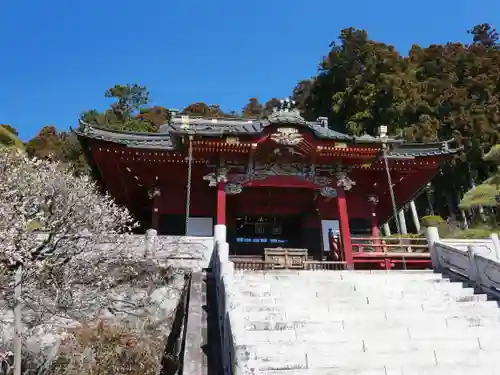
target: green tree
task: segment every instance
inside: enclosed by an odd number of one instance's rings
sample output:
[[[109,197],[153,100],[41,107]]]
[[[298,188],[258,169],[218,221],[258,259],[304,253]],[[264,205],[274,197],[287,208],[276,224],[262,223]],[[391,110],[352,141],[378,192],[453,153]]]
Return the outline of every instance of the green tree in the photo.
[[[169,110],[163,107],[159,106],[154,106],[150,108],[142,108],[139,114],[135,116],[138,120],[151,123],[157,130],[161,125],[167,124],[170,119],[171,115]]]
[[[263,115],[264,111],[264,105],[261,104],[257,98],[253,97],[249,99],[247,104],[243,107],[242,112],[242,116],[245,118],[259,118]]]
[[[329,53],[324,57],[316,76],[298,83],[294,91],[294,97],[305,118],[310,120],[327,115],[333,129],[359,135],[365,133],[376,135],[379,125],[387,125],[392,136],[404,136],[409,141],[431,141],[455,139],[464,151],[455,158],[450,166],[444,168],[434,181],[437,204],[444,208],[450,200],[441,197],[457,196],[457,192],[469,189],[475,180],[484,180],[492,173],[491,166],[481,160],[481,156],[492,146],[500,142],[500,133],[497,125],[500,121],[500,52],[497,47],[498,35],[491,25],[483,24],[473,28],[470,32],[473,37],[472,44],[450,43],[423,48],[417,45],[412,46],[407,57],[401,56],[392,46],[369,39],[367,31],[351,28],[342,30],[337,42],[331,43]]]
[[[479,185],[467,192],[460,203],[460,207],[464,209],[469,209],[479,207],[497,207],[500,203],[497,201],[500,197],[500,145],[495,145],[483,158],[484,163],[493,163],[496,167],[495,173]]]
[[[125,85],[116,85],[105,92],[104,96],[107,98],[113,98],[117,101],[111,105],[112,111],[118,119],[124,122],[130,120],[134,113],[137,113],[149,103],[149,93],[145,86],[140,86],[136,84],[129,84]]]
[[[0,124],[0,147],[15,147],[21,150],[25,150],[24,144],[18,137],[18,133],[16,129],[11,126],[7,124]]]
[[[220,107],[220,106],[215,104],[209,105],[203,102],[197,102],[190,104],[184,108],[181,112],[181,114],[196,117],[219,118],[234,117],[229,114],[225,113]]]
[[[81,120],[87,123],[95,125],[100,127],[123,131],[148,132],[156,132],[159,128],[144,116],[140,116],[142,110],[144,111],[146,106],[149,102],[149,93],[146,87],[135,84],[128,84],[124,85],[116,85],[105,92],[104,96],[107,98],[112,98],[116,101],[110,105],[111,108],[101,113],[93,109],[85,112],[81,116]]]
[[[36,136],[26,143],[26,150],[29,156],[46,159],[56,160],[72,167],[77,175],[85,174],[89,172],[89,168],[87,164],[79,142],[75,134],[71,132],[58,132],[56,128],[52,126],[44,126]]]

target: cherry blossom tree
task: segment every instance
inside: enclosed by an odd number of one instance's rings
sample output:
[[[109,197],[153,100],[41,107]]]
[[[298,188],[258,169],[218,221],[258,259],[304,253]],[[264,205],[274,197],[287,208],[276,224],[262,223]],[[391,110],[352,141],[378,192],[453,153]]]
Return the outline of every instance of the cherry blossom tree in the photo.
[[[53,306],[66,303],[71,290],[66,287],[69,277],[67,264],[73,259],[114,235],[129,232],[134,223],[132,218],[127,210],[116,205],[110,196],[100,194],[96,186],[87,176],[75,177],[71,170],[59,163],[48,160],[32,159],[22,152],[11,148],[2,148],[0,152],[0,289],[2,299],[13,301],[15,325],[14,348],[14,375],[21,375],[21,320],[23,304],[28,303],[23,290],[29,290],[32,285],[52,290]]]

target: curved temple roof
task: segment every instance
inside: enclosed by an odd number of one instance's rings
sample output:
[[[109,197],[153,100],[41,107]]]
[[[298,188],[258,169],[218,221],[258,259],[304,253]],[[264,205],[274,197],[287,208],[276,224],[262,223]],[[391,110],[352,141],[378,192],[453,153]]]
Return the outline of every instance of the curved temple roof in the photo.
[[[313,122],[304,120],[296,109],[293,109],[290,101],[282,101],[281,107],[273,113],[266,119],[215,119],[199,118],[180,115],[173,116],[170,122],[161,126],[158,133],[144,133],[117,131],[99,128],[80,121],[80,128],[74,132],[80,137],[101,140],[124,145],[128,147],[140,148],[163,149],[175,149],[174,141],[177,136],[194,134],[205,137],[238,136],[256,135],[262,133],[267,126],[275,124],[307,128],[317,138],[321,140],[328,140],[359,144],[374,144],[381,145],[384,141],[392,146],[389,155],[400,157],[433,156],[452,154],[459,150],[449,148],[450,142],[428,143],[405,143],[401,140],[388,137],[384,138],[367,135],[359,136],[352,136],[329,129],[327,118],[321,117]]]

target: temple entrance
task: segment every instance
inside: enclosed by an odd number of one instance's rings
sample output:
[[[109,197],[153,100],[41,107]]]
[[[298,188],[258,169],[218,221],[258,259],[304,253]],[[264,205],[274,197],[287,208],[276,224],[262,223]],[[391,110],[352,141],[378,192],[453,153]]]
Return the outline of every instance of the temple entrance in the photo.
[[[233,229],[228,237],[232,254],[243,255],[264,255],[264,248],[282,247],[291,248],[299,248],[303,246],[302,241],[301,230],[302,224],[300,216],[286,216],[282,215],[278,216],[267,215],[265,216],[242,216],[236,217]]]

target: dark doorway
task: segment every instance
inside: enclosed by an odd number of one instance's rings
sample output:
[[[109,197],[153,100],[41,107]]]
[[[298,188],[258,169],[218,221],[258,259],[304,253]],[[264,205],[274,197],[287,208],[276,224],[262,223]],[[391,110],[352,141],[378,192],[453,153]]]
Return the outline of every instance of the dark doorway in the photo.
[[[186,231],[186,216],[182,215],[162,214],[161,216],[160,214],[158,233],[162,235],[184,236]]]
[[[231,253],[239,255],[263,255],[264,248],[280,247],[293,248],[299,248],[302,246],[301,225],[301,216],[243,216],[235,218],[234,229],[228,237],[228,241],[230,244]]]

